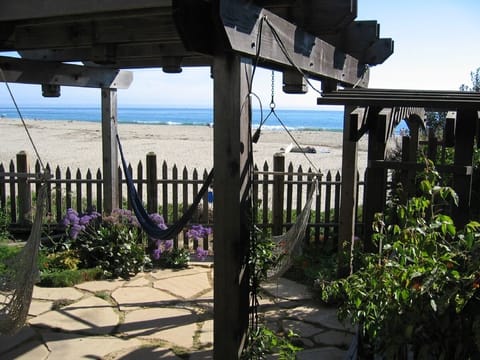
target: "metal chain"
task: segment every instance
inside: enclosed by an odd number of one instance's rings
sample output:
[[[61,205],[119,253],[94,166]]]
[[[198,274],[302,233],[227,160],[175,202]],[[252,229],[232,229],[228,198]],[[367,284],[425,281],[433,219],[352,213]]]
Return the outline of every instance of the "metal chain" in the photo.
[[[271,96],[270,109],[273,110],[274,110],[276,105],[274,100],[275,90],[274,92],[275,79],[275,75],[274,70],[272,70],[271,75]]]

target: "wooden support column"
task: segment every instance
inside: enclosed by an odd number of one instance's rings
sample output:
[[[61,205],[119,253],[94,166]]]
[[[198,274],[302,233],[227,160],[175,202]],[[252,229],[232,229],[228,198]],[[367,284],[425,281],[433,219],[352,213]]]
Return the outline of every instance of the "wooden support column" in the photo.
[[[364,114],[364,110],[359,109],[355,110],[353,106],[345,106],[344,111],[342,167],[342,181],[340,203],[339,228],[338,245],[338,267],[337,271],[340,276],[344,275],[348,265],[346,259],[341,256],[344,254],[343,244],[346,243],[353,247],[355,232],[357,197],[358,145],[358,139],[352,137],[352,133],[357,133],[359,123],[363,118]]]
[[[380,108],[370,108],[367,121],[369,130],[368,139],[368,163],[365,182],[366,183],[365,190],[366,191],[364,209],[365,216],[364,245],[365,251],[370,252],[375,250],[371,237],[373,233],[372,228],[372,224],[374,219],[375,213],[382,211],[385,203],[386,169],[375,166],[375,160],[384,160],[385,152],[385,115],[379,112]]]
[[[246,76],[251,73],[251,61],[232,54],[223,54],[214,58],[213,74],[214,80],[214,166],[215,170],[214,189],[214,225],[215,247],[214,278],[214,359],[239,359],[246,339],[249,316],[249,276],[247,268],[249,252],[249,234],[250,186],[250,179],[253,168],[251,164],[250,133],[249,113],[250,109]]]
[[[275,153],[273,159],[273,169],[275,173],[273,183],[272,207],[273,209],[273,222],[272,235],[281,235],[283,231],[283,221],[284,199],[284,175],[282,174],[285,170],[285,157],[284,153]]]
[[[457,112],[457,118],[455,132],[455,143],[454,166],[472,166],[473,158],[474,141],[475,133],[472,129],[477,120],[477,111],[470,109],[462,109]],[[453,215],[457,228],[462,228],[470,219],[470,206],[471,194],[472,178],[471,174],[454,174],[453,182],[453,186],[459,198],[459,202],[458,207],[454,207],[453,211]]]
[[[103,183],[104,195],[103,212],[109,213],[114,209],[119,207],[118,196],[118,156],[116,134],[117,136],[117,90],[109,88],[102,88],[101,92],[102,122],[102,145]]]

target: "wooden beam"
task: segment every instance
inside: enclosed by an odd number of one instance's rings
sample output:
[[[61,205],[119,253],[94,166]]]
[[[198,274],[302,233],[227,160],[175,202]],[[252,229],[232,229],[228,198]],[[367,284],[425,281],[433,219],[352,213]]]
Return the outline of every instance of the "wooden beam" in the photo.
[[[392,39],[388,38],[380,38],[375,41],[369,48],[367,48],[365,52],[361,58],[362,61],[367,64],[374,65],[382,64],[389,56],[393,54],[394,50],[394,43]]]
[[[242,2],[224,0],[220,2],[220,16],[223,23],[226,36],[231,49],[245,56],[254,57],[260,47],[260,61],[281,68],[288,68],[297,67],[315,79],[330,78],[347,85],[355,84],[360,87],[367,87],[369,75],[364,66],[356,59],[349,55],[345,54],[326,42],[307,33],[300,28],[267,10],[248,5]],[[286,49],[286,53],[282,52],[282,48]]]
[[[246,340],[249,316],[249,275],[248,270],[250,219],[249,212],[251,208],[250,189],[250,180],[253,169],[249,136],[250,132],[248,85],[247,77],[251,76],[251,61],[230,53],[215,57],[213,69],[214,85],[214,166],[215,170],[214,193],[214,232],[216,240],[214,270],[214,359],[238,359]]]
[[[357,16],[357,0],[298,0],[292,10],[292,18],[288,20],[316,36],[327,33],[337,32],[348,26]]]
[[[48,22],[19,24],[15,28],[15,46],[17,50],[40,49],[54,49],[99,46],[109,44],[113,46],[126,43],[150,43],[154,42],[166,44],[179,43],[180,39],[170,11],[158,14],[151,11],[146,14],[133,14],[129,17],[121,16],[97,19],[87,18],[78,19],[73,21],[69,18]]]
[[[118,162],[117,139],[116,141],[118,120],[117,111],[117,93],[116,89],[102,88],[101,92],[102,134],[102,150],[104,199],[103,209],[107,214],[119,207],[118,192]]]
[[[141,9],[151,9],[165,7],[171,7],[172,0],[106,0],[102,1],[94,0],[70,1],[60,0],[37,0],[33,6],[31,0],[17,0],[15,1],[3,1],[1,5],[0,21],[7,21],[46,18],[79,15],[95,14],[105,12],[131,11]]]
[[[119,70],[59,63],[42,61],[30,60],[0,56],[0,65],[5,75],[7,81],[11,83],[42,84],[98,88],[112,88],[123,89],[128,88],[133,80],[133,73]]]

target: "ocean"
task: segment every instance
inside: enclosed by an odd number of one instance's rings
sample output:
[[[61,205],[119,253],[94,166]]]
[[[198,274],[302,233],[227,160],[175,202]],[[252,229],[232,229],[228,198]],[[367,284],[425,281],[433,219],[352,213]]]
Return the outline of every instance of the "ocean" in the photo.
[[[119,123],[142,124],[177,125],[209,125],[213,123],[213,109],[205,108],[176,108],[143,106],[141,107],[120,107],[118,111]],[[276,109],[275,112],[277,116],[286,127],[291,130],[314,130],[343,131],[343,111],[335,110],[326,110]],[[94,122],[100,122],[101,116],[101,111],[99,107],[24,107],[20,109],[24,119],[52,120],[70,120]],[[284,128],[273,114],[268,116],[270,109],[264,110],[254,109],[252,113],[252,121],[253,127],[257,127],[263,119],[268,118],[263,126],[264,129],[279,130]],[[7,118],[19,118],[15,108],[0,107],[0,117]]]

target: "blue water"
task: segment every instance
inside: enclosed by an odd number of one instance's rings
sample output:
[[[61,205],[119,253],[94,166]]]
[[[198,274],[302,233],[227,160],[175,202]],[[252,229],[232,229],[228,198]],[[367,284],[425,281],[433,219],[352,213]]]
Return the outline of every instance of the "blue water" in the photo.
[[[119,123],[135,123],[173,125],[205,125],[213,123],[213,110],[206,108],[160,108],[148,107],[123,107],[118,109]],[[302,130],[318,130],[343,131],[343,111],[317,110],[288,110],[276,109],[275,113],[284,125],[289,129]],[[94,122],[100,122],[101,116],[100,107],[24,107],[20,109],[24,119],[53,120],[72,120]],[[271,114],[262,128],[275,129],[283,129],[282,124]],[[271,109],[263,110],[263,115],[257,108],[253,113],[253,126],[257,127],[262,119],[266,118]],[[15,108],[0,107],[0,116],[8,118],[19,118]]]

